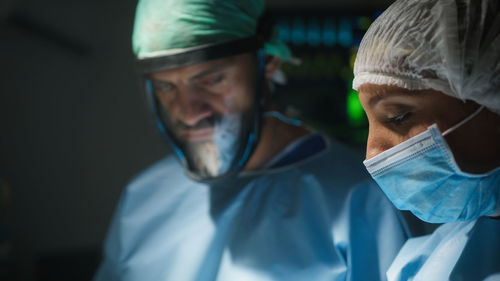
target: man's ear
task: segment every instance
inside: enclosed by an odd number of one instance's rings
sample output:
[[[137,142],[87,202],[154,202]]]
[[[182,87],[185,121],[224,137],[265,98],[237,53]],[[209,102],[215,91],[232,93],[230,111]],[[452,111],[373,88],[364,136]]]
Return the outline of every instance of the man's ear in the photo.
[[[282,62],[280,58],[278,57],[273,56],[269,55],[266,55],[265,64],[265,70],[266,78],[270,79],[279,69],[281,66]]]

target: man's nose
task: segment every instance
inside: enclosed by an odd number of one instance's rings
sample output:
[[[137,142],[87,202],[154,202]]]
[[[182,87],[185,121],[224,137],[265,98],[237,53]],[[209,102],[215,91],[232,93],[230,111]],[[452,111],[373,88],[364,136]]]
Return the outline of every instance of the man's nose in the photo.
[[[209,102],[209,100],[204,93],[197,91],[194,89],[184,89],[180,94],[180,118],[186,125],[193,126],[197,124],[200,121],[212,115],[213,113],[213,109]]]

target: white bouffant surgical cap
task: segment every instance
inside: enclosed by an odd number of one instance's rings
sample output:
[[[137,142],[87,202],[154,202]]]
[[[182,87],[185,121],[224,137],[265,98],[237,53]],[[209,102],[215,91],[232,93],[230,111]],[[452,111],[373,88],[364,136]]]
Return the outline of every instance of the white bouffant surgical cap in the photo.
[[[387,9],[371,26],[363,38],[355,62],[353,88],[357,90],[362,84],[389,85],[397,86],[410,90],[418,90],[433,89],[463,100],[473,100],[500,115],[500,0],[398,0]]]

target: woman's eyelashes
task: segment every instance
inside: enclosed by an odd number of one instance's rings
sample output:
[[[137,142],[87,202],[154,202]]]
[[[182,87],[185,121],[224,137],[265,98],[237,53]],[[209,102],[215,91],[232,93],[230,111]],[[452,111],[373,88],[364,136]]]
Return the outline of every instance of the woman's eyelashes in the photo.
[[[402,125],[406,122],[408,121],[412,114],[411,112],[404,112],[406,113],[398,114],[396,116],[388,118],[383,122],[387,124],[398,125]]]

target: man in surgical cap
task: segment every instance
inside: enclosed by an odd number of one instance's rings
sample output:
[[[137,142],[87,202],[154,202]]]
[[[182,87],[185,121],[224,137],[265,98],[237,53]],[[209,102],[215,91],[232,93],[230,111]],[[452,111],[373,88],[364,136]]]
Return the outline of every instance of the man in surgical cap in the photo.
[[[352,187],[365,180],[365,173],[358,159],[350,149],[333,140],[329,140],[273,110],[270,101],[270,80],[279,70],[280,63],[290,57],[289,51],[270,29],[258,22],[264,8],[264,0],[142,0],[138,3],[133,36],[133,46],[145,91],[160,130],[174,151],[174,155],[161,160],[132,180],[122,196],[107,237],[103,260],[95,279],[100,281],[125,280],[288,280],[384,280],[384,273],[407,236],[399,215],[379,190],[368,183],[356,188]]]
[[[359,90],[359,96],[370,123],[365,165],[367,169],[392,202],[401,210],[408,210],[424,221],[432,223],[444,223],[430,235],[408,240],[387,272],[388,281],[414,280],[436,281],[451,280],[500,280],[500,2],[496,0],[397,0],[372,25],[363,39],[355,62],[353,87]]]

